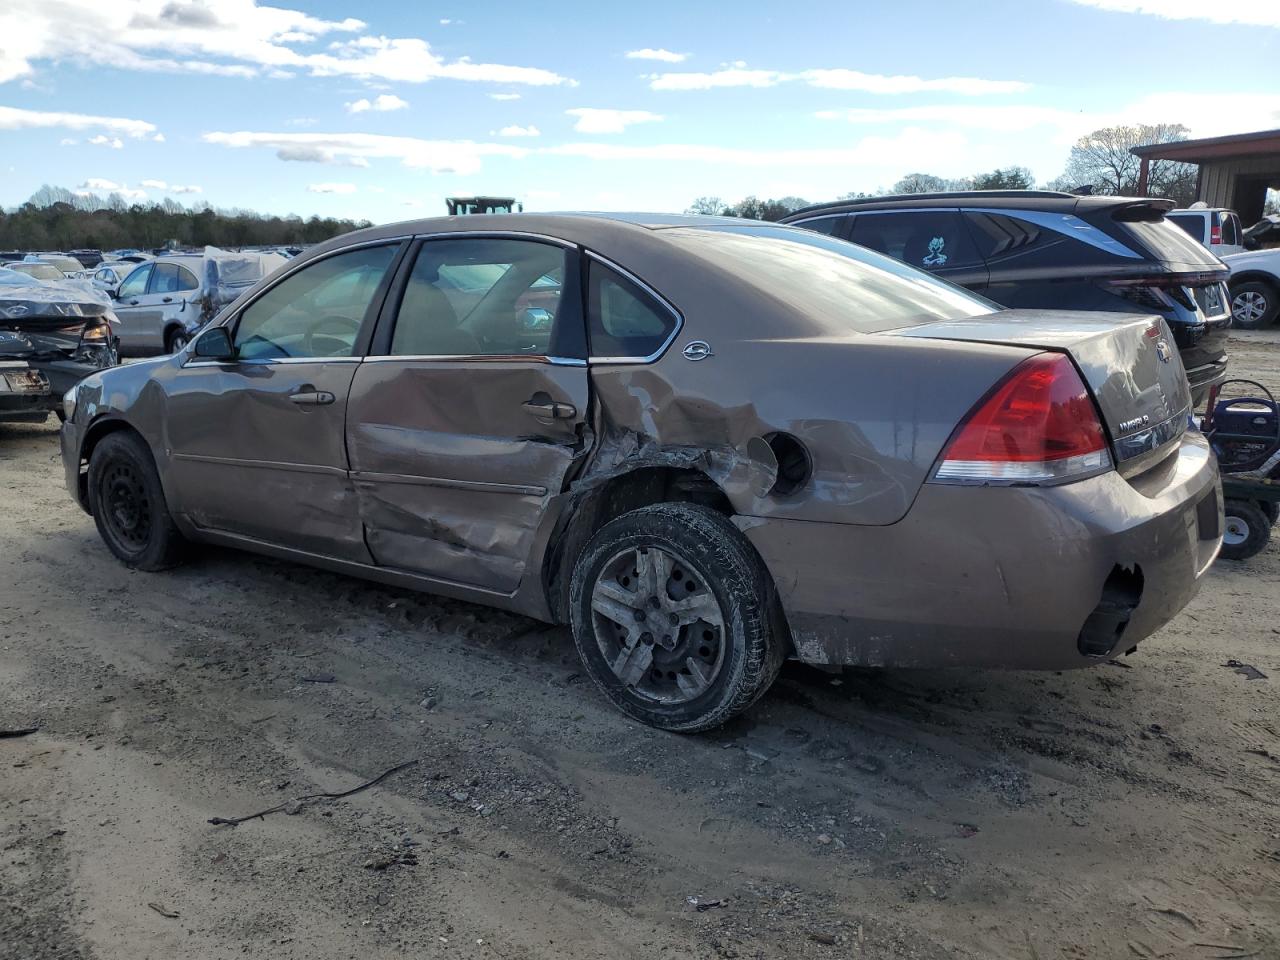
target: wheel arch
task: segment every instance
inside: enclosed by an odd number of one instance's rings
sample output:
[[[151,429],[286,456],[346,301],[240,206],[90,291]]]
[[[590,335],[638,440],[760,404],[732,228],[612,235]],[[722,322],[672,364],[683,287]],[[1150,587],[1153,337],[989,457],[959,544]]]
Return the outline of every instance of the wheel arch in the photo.
[[[1253,269],[1234,274],[1228,279],[1228,287],[1233,290],[1237,285],[1252,282],[1262,282],[1280,294],[1280,277],[1261,270]]]
[[[86,429],[80,446],[79,459],[79,496],[81,504],[86,511],[90,511],[90,503],[88,495],[88,479],[87,466],[96,447],[109,435],[122,432],[130,432],[136,435],[145,443],[145,438],[132,424],[121,418],[108,414],[93,420]]]
[[[549,609],[556,622],[567,623],[569,619],[569,591],[574,561],[595,533],[616,517],[640,507],[667,502],[699,503],[727,516],[734,516],[734,510],[723,490],[705,473],[695,468],[647,465],[613,476],[575,495],[571,494],[562,515],[563,519],[545,552],[542,565],[543,583]]]

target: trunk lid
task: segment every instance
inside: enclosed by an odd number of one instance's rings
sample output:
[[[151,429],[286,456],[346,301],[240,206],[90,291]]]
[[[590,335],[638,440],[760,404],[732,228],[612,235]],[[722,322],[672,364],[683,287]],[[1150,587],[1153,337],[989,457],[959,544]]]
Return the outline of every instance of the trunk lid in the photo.
[[[1169,453],[1186,428],[1192,402],[1185,372],[1170,329],[1161,317],[1057,311],[1010,310],[980,317],[935,322],[899,331],[897,335],[1009,345],[1066,353],[1073,359],[1096,400],[1109,435],[1117,467],[1126,477],[1142,471]]]

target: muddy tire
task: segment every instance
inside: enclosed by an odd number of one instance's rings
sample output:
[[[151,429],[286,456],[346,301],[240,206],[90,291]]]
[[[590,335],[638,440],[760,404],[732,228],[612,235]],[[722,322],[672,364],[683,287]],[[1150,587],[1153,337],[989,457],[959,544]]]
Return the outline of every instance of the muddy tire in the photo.
[[[113,554],[127,566],[147,571],[162,570],[179,562],[184,542],[169,513],[153,458],[144,441],[134,433],[122,431],[108,435],[93,449],[88,470],[88,493],[91,511],[101,537]]]
[[[1272,325],[1280,311],[1280,293],[1270,284],[1259,281],[1249,281],[1233,285],[1230,289],[1232,320],[1232,326],[1241,329],[1260,329]]]
[[[755,549],[726,518],[707,507],[673,502],[640,508],[611,521],[592,538],[575,564],[569,596],[574,640],[587,673],[614,704],[628,716],[663,730],[694,733],[718,727],[753,704],[775,680],[785,655],[785,633],[773,583]]]
[[[1269,542],[1271,531],[1271,522],[1255,501],[1228,499],[1224,505],[1224,535],[1221,556],[1233,560],[1246,560],[1260,552]]]

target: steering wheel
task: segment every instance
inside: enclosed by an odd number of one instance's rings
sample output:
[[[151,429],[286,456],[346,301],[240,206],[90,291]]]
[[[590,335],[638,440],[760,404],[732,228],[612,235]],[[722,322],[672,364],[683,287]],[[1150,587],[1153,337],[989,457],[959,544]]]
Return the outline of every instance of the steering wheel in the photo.
[[[353,343],[361,325],[359,321],[341,315],[331,314],[321,318],[312,326],[308,330],[303,340],[303,347],[306,355],[312,356],[333,354],[317,354],[314,340],[318,337],[340,340],[347,348]],[[341,340],[343,333],[350,333],[350,341]],[[329,332],[322,332],[327,328],[337,328]]]

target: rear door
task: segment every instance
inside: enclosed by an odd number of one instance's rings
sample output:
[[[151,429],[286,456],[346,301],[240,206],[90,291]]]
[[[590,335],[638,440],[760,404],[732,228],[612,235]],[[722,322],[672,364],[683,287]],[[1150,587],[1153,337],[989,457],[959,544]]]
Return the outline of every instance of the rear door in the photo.
[[[291,272],[238,310],[229,321],[238,355],[229,362],[202,361],[191,356],[167,387],[166,444],[171,450],[172,505],[202,527],[339,559],[369,562],[356,498],[349,476],[344,432],[347,400],[353,378],[389,284],[402,243],[392,242],[352,248],[312,261]]]
[[[588,387],[578,251],[552,240],[509,235],[463,236],[422,240],[406,266],[381,320],[373,349],[355,375],[347,417],[348,452],[368,546],[377,564],[508,595],[516,590],[530,562],[536,532],[550,498],[561,491],[571,468],[585,455],[584,428],[588,407]]]
[[[958,210],[941,209],[937,210],[909,210],[859,213],[854,220],[849,240],[976,291],[984,290],[988,280],[988,270]]]

